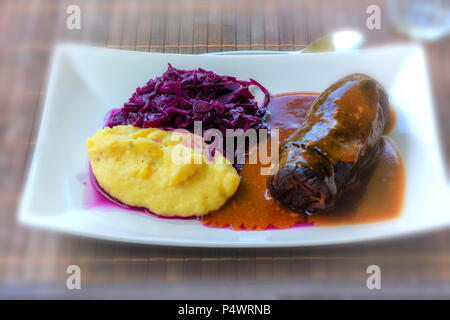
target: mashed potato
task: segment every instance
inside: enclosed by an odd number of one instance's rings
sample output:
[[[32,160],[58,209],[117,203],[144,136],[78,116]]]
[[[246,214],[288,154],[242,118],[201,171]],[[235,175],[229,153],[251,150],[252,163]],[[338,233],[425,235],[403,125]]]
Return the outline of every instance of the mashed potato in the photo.
[[[96,132],[94,136],[87,140],[87,147],[93,173],[101,187],[112,196],[127,205],[147,208],[158,215],[167,216],[201,216],[218,209],[235,193],[240,183],[240,179],[235,169],[221,153],[216,151],[213,159],[209,159],[201,150],[200,146],[206,147],[199,137],[189,133],[182,133],[154,128],[143,129],[134,127],[130,125],[122,125],[111,128],[107,127]]]

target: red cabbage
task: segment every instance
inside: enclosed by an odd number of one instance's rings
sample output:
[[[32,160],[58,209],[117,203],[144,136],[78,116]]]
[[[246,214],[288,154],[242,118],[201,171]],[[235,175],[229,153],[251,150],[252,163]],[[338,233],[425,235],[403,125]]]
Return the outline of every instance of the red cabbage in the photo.
[[[218,75],[213,72],[199,68],[195,70],[182,70],[174,68],[170,63],[167,70],[162,76],[149,80],[145,86],[137,88],[129,100],[121,109],[113,109],[107,116],[105,126],[113,127],[119,125],[131,125],[144,128],[155,127],[166,129],[177,129],[182,128],[194,132],[193,121],[202,121],[203,133],[212,128],[219,129],[225,138],[225,129],[241,129],[245,131],[250,128],[258,129],[264,127],[262,120],[269,98],[269,93],[264,87],[254,80],[244,81],[231,76]],[[250,86],[258,86],[264,95],[264,101],[259,105],[250,90]]]
[[[174,129],[183,128],[193,132],[193,121],[202,121],[203,131],[213,128],[220,129],[225,136],[225,129],[237,129],[260,128],[262,124],[262,119],[269,96],[268,91],[253,79],[246,81],[239,80],[234,77],[218,75],[213,72],[199,68],[195,70],[182,70],[174,68],[169,64],[168,69],[162,76],[149,80],[145,86],[137,88],[129,100],[121,109],[114,109],[107,118],[105,125],[111,127],[129,124],[142,128],[155,127],[166,129]],[[249,88],[253,85],[259,87],[265,96],[264,102],[259,106]]]

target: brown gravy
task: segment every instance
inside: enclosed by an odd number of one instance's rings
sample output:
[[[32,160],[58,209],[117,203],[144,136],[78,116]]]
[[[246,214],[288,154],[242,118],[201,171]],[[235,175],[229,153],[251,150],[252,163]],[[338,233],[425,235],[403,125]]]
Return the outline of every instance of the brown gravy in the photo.
[[[299,214],[280,204],[270,197],[266,185],[267,176],[260,174],[260,169],[268,166],[260,164],[244,164],[241,174],[242,180],[238,190],[234,196],[219,210],[203,217],[202,222],[206,225],[214,227],[226,227],[239,230],[260,230],[272,228],[285,228],[302,225],[312,225],[325,226],[376,222],[393,219],[399,216],[403,205],[405,186],[405,170],[399,153],[394,144],[387,137],[378,160],[365,174],[364,178],[341,195],[332,211],[311,215]],[[302,124],[312,103],[319,94],[303,92],[277,95],[271,97],[265,121],[269,129],[279,129],[281,143]],[[389,125],[389,132],[395,124],[395,114],[392,109],[392,116]],[[249,151],[255,152],[256,148]]]

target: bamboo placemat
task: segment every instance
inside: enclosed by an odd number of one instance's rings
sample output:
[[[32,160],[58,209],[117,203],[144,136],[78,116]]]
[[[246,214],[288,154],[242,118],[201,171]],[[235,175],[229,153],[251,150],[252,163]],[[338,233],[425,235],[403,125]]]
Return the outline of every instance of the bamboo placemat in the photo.
[[[450,297],[450,233],[446,230],[409,238],[372,243],[316,248],[248,249],[176,248],[125,244],[82,238],[25,228],[16,224],[16,209],[35,142],[45,95],[45,85],[50,55],[54,44],[61,41],[72,41],[119,49],[162,52],[199,53],[227,50],[299,50],[314,39],[337,28],[352,27],[365,31],[366,7],[375,3],[382,8],[382,30],[366,31],[370,46],[402,39],[390,24],[384,1],[369,0],[248,1],[162,1],[98,0],[94,1],[2,0],[0,6],[0,159],[0,297],[20,296],[105,297],[174,297],[180,298],[211,297],[369,297],[373,296]],[[450,107],[450,43],[448,39],[426,46],[443,144],[450,160]],[[382,268],[383,290],[375,293],[366,289],[366,268],[373,263]],[[72,263],[81,267],[83,291],[75,292],[66,290],[66,267]],[[70,5],[79,5],[82,15],[81,31],[66,29],[66,8]]]

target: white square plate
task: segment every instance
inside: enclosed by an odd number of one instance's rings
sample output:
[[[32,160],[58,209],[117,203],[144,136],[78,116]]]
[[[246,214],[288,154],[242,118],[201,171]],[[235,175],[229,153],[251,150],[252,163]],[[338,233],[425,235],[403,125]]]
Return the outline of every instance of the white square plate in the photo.
[[[19,220],[26,224],[80,235],[120,241],[165,245],[218,247],[271,247],[334,244],[397,236],[450,225],[449,188],[439,147],[423,50],[419,46],[406,45],[339,53],[314,53],[293,55],[217,56],[165,54],[115,50],[75,45],[62,45],[55,50],[52,63],[46,100],[38,139],[19,211]],[[253,78],[263,84],[272,94],[299,91],[322,91],[339,78],[353,72],[367,73],[381,82],[387,90],[398,115],[397,125],[391,136],[401,151],[407,171],[407,182],[405,204],[401,217],[395,220],[371,224],[344,226],[296,228],[281,230],[255,231],[237,231],[204,227],[199,221],[189,220],[163,219],[118,208],[107,210],[87,209],[85,203],[86,186],[79,181],[79,175],[87,172],[86,139],[102,126],[104,116],[109,109],[121,106],[136,88],[165,71],[169,62],[178,68],[189,69],[200,67],[244,79]]]

